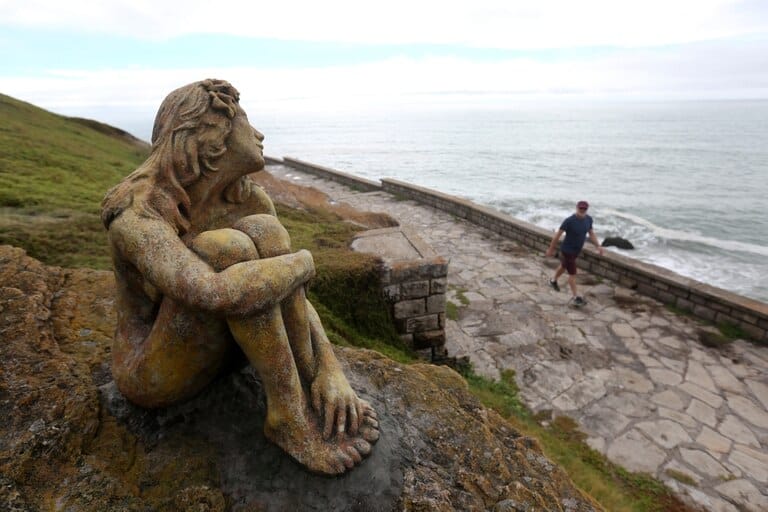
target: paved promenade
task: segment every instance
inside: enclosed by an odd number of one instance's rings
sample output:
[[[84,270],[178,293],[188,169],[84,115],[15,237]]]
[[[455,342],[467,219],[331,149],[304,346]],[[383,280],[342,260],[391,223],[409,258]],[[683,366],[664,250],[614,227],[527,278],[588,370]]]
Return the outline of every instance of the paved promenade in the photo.
[[[447,320],[446,330],[449,355],[469,357],[477,373],[496,378],[503,369],[514,369],[524,400],[533,411],[552,410],[554,415],[566,415],[576,420],[587,435],[589,445],[628,469],[650,473],[706,511],[768,511],[768,349],[738,340],[721,349],[706,348],[698,342],[698,322],[669,312],[659,303],[610,282],[582,273],[579,278],[580,287],[590,304],[579,310],[568,306],[569,293],[563,277],[559,294],[545,284],[556,261],[441,211],[396,198],[384,192],[363,193],[280,165],[269,165],[268,170],[277,177],[316,188],[359,209],[384,212],[416,230],[441,255],[450,260],[448,300],[458,306],[458,321]],[[600,234],[599,211],[594,229]]]

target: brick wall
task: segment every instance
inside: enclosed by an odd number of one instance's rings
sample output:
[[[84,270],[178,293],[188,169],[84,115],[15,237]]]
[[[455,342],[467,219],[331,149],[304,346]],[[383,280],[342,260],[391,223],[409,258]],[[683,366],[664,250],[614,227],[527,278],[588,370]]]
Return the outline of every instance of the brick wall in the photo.
[[[418,351],[427,349],[442,352],[445,341],[445,317],[448,262],[440,256],[432,258],[386,264],[382,276],[382,282],[385,297],[390,305],[396,329],[407,345]]]

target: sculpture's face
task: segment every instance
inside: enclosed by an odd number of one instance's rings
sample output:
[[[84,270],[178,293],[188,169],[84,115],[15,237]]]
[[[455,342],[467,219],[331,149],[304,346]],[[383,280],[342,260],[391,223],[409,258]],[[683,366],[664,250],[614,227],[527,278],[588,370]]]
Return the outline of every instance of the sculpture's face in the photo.
[[[246,114],[242,108],[238,105],[236,114],[232,121],[232,129],[226,141],[227,151],[224,156],[231,159],[238,169],[248,173],[257,171],[263,169],[265,162],[263,156],[263,147],[262,143],[264,136],[250,125]]]

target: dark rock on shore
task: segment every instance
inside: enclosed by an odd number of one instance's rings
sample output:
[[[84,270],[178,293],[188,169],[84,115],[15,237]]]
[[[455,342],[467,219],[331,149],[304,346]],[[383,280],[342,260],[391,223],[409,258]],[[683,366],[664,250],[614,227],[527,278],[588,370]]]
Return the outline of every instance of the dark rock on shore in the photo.
[[[517,510],[588,511],[597,507],[577,490],[562,470],[545,458],[534,440],[521,436],[500,415],[483,407],[467,390],[464,380],[449,368],[423,364],[402,365],[368,350],[336,349],[354,388],[378,410],[383,434],[371,457],[346,476],[329,478],[311,475],[263,438],[264,400],[259,381],[249,366],[225,375],[189,403],[151,412],[129,404],[115,388],[110,375],[110,343],[115,321],[112,273],[47,267],[15,248],[0,245],[0,477],[0,510],[155,511],[289,511],[320,510],[383,511]]]
[[[633,244],[629,241],[623,238],[619,237],[606,237],[601,244],[604,247],[608,247],[613,246],[619,248],[619,249],[630,250],[634,249]]]

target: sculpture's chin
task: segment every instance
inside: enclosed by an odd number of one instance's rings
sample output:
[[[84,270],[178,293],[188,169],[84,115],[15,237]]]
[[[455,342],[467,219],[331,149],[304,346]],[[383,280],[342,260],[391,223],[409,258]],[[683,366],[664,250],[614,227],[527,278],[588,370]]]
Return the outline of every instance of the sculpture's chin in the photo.
[[[243,169],[247,169],[241,173],[243,175],[252,174],[261,171],[265,169],[266,163],[264,159],[260,159],[260,160],[253,163],[252,165],[244,166]]]

